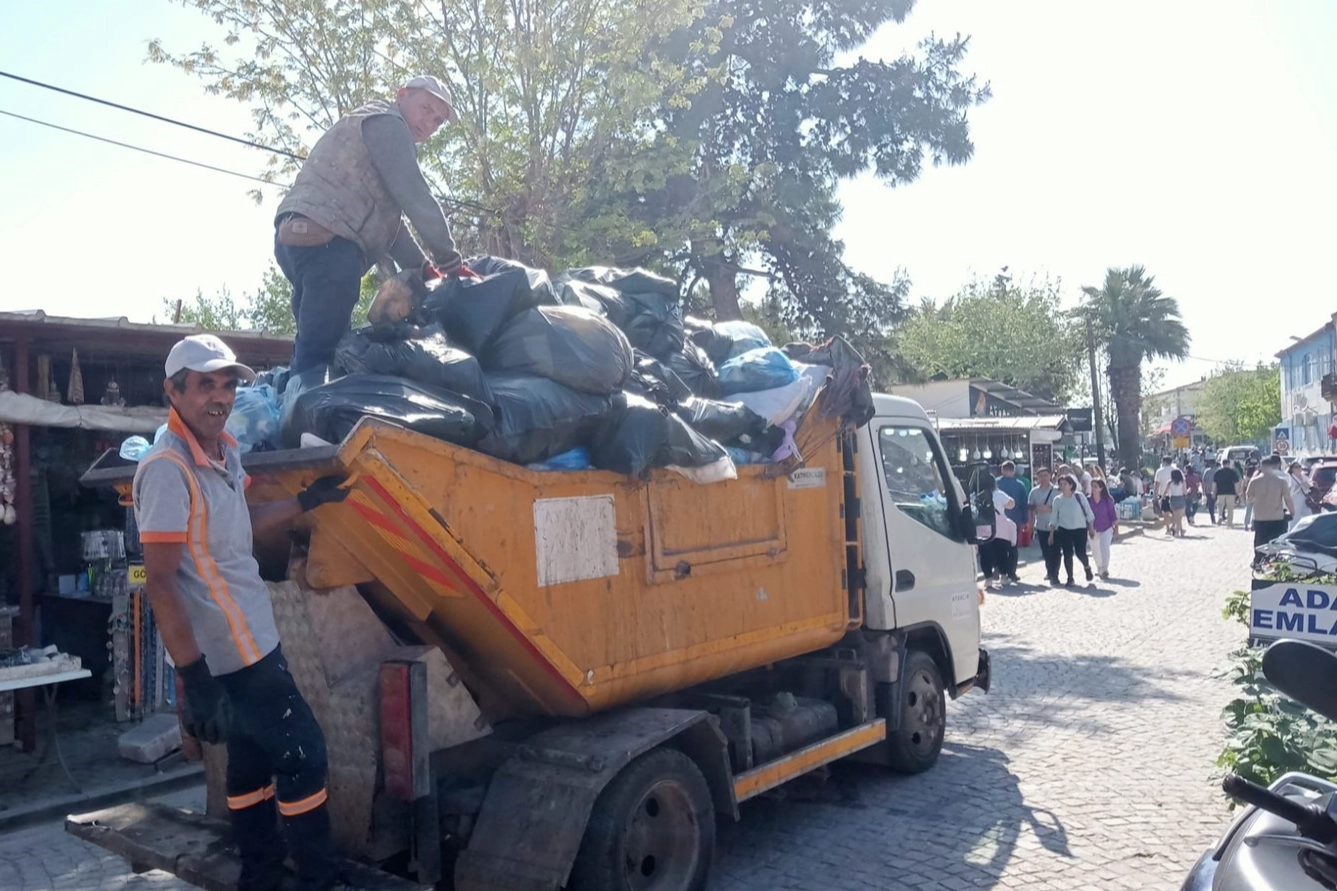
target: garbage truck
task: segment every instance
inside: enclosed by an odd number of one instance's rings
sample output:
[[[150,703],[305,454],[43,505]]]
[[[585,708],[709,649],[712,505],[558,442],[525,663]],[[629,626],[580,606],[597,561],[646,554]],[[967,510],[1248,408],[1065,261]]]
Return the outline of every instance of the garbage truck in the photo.
[[[297,534],[255,543],[263,565],[274,564],[272,590],[284,652],[330,743],[330,814],[337,839],[352,861],[377,866],[382,888],[436,885],[467,891],[685,891],[706,887],[718,820],[739,820],[741,804],[839,759],[856,758],[912,774],[934,766],[944,739],[947,700],[990,687],[990,661],[981,639],[973,518],[926,412],[908,399],[875,394],[871,421],[856,427],[832,407],[827,387],[804,416],[794,438],[801,461],[738,467],[737,478],[703,485],[663,468],[639,479],[602,470],[539,472],[367,417],[338,444],[247,455],[253,502],[291,496],[320,475],[345,474],[351,495],[308,515]],[[224,821],[146,804],[69,817],[66,829],[127,857],[135,869],[164,868],[204,887],[228,887]],[[83,484],[128,490],[135,468],[109,452],[84,475]],[[218,812],[224,753],[205,746],[211,812]]]

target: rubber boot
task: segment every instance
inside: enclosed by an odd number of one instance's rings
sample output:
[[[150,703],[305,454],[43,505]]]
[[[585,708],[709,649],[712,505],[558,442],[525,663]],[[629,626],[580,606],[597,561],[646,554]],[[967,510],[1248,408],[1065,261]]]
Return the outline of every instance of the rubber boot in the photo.
[[[329,891],[340,878],[340,863],[333,843],[327,806],[322,804],[317,807],[298,815],[284,817],[284,827],[298,876],[297,891]]]
[[[278,891],[285,871],[286,846],[279,828],[277,808],[272,797],[249,807],[230,811],[234,839],[240,849],[242,868],[237,887],[238,891]]]

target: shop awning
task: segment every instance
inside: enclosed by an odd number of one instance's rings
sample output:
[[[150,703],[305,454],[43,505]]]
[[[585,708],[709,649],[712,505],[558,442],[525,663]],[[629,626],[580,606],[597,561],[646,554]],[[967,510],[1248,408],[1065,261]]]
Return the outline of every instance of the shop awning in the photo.
[[[38,426],[72,428],[145,434],[152,435],[167,419],[167,409],[155,406],[124,408],[96,405],[64,405],[10,391],[2,391],[0,395],[0,422]]]

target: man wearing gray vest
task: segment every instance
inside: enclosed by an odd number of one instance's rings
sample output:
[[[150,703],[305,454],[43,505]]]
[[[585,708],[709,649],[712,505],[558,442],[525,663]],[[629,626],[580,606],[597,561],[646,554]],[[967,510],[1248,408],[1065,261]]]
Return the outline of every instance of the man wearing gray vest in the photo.
[[[440,205],[434,200],[417,164],[414,144],[426,141],[444,122],[459,120],[448,91],[435,76],[417,76],[396,92],[394,100],[375,100],[343,117],[315,144],[276,214],[275,257],[292,286],[292,308],[298,326],[290,368],[294,374],[332,361],[338,340],[348,331],[363,275],[375,264],[390,257],[404,270],[427,267],[424,246],[437,273],[447,275],[460,271],[461,258]],[[405,215],[424,244],[422,248],[402,222]]]

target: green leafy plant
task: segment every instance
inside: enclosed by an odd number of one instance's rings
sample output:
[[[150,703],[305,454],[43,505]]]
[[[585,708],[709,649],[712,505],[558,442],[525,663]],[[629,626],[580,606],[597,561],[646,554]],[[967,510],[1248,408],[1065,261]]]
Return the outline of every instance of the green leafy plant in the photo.
[[[1266,786],[1287,771],[1302,771],[1337,781],[1337,726],[1278,692],[1263,675],[1261,665],[1264,646],[1247,646],[1231,653],[1223,675],[1230,678],[1237,688],[1237,695],[1222,711],[1226,728],[1226,743],[1216,765]],[[1235,591],[1227,599],[1222,615],[1248,626],[1250,597],[1248,591]],[[1281,582],[1301,579],[1287,564],[1281,563],[1272,566],[1267,580]],[[1337,584],[1337,576],[1303,576],[1309,584]]]

